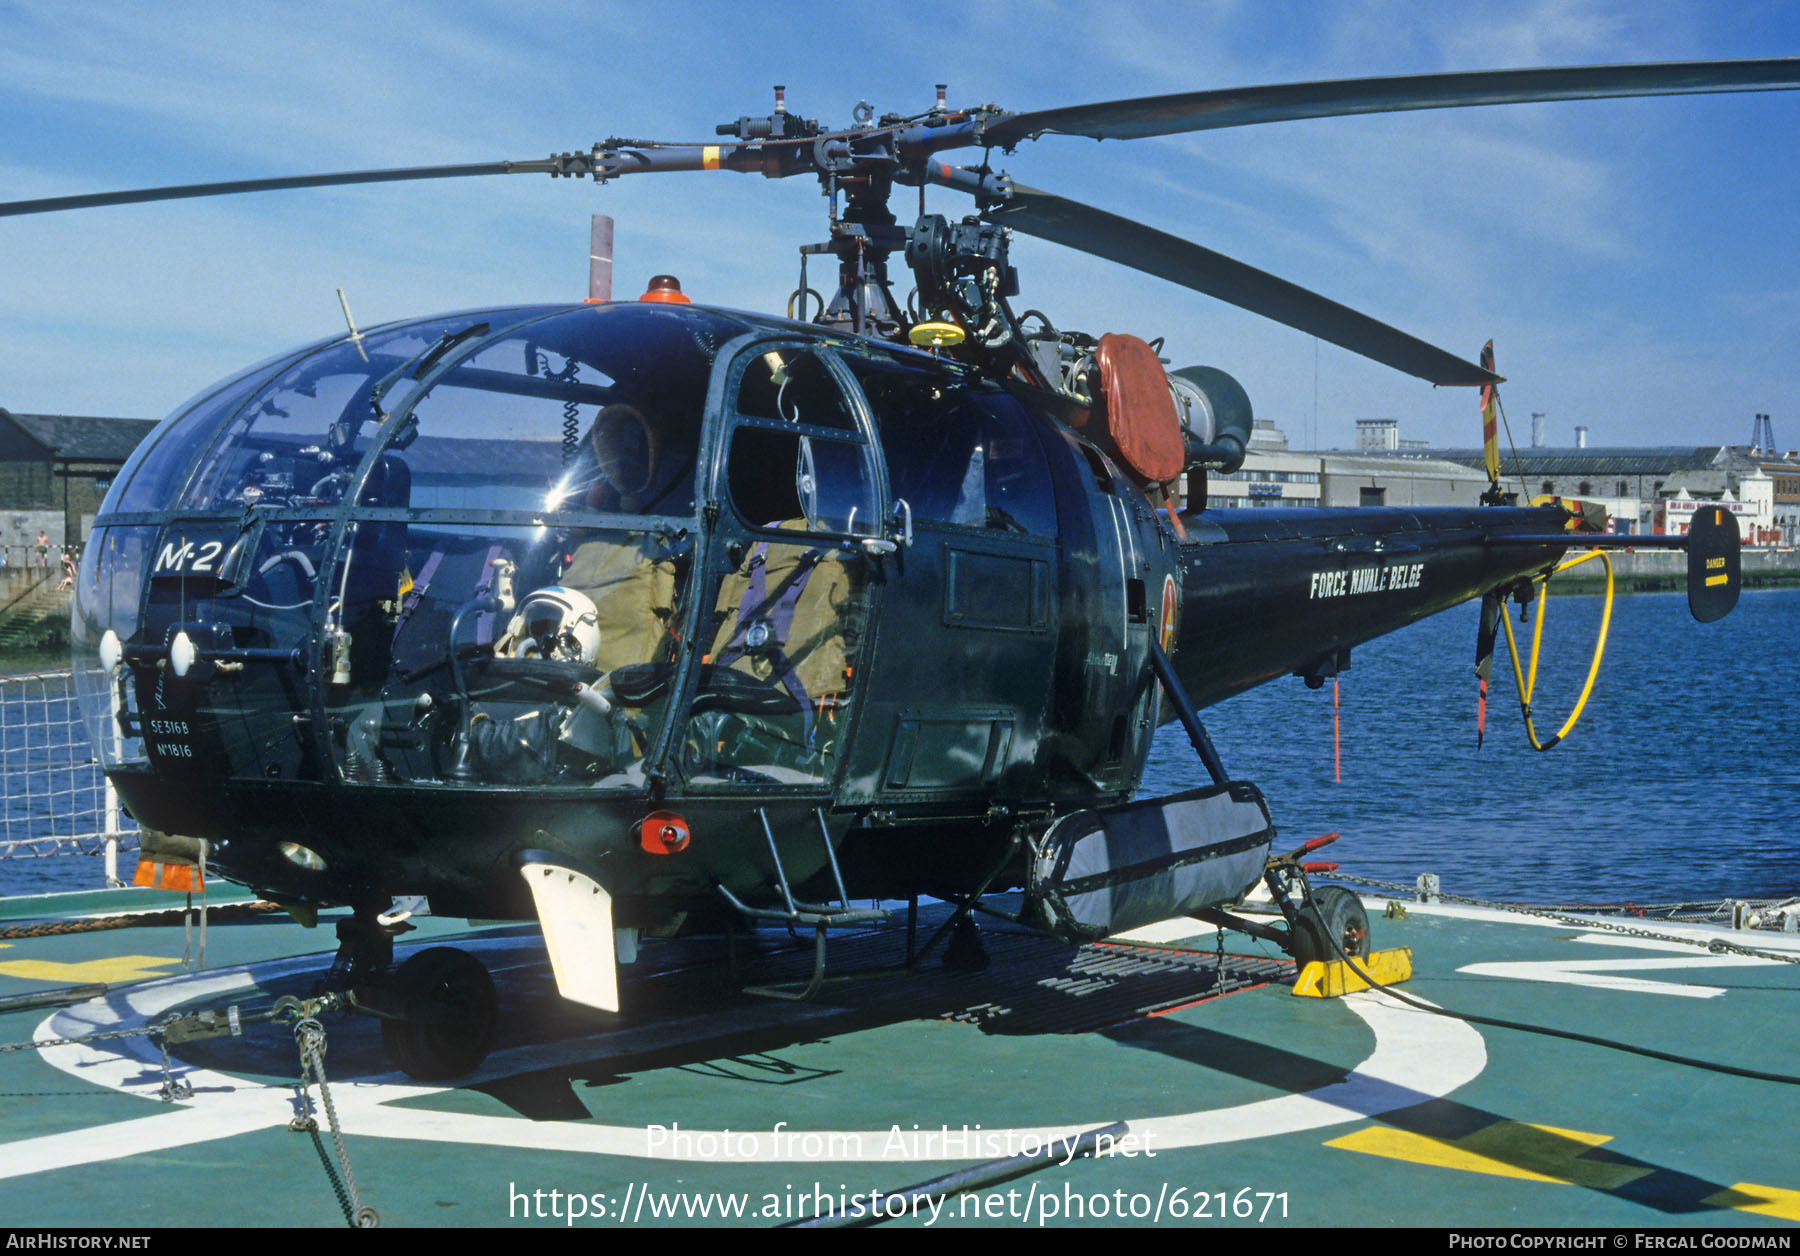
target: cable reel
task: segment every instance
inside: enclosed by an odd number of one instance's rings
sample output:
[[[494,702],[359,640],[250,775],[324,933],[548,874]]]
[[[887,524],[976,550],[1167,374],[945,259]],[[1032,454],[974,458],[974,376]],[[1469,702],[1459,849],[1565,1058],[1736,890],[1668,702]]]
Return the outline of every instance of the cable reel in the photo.
[[[1614,595],[1614,576],[1612,564],[1604,550],[1594,549],[1561,562],[1545,575],[1534,579],[1533,585],[1542,586],[1536,597],[1538,608],[1533,630],[1529,666],[1522,672],[1519,653],[1510,620],[1501,607],[1500,618],[1507,642],[1528,741],[1534,750],[1546,752],[1565,738],[1581,716],[1595,683],[1608,635]],[[1540,742],[1535,727],[1531,703],[1536,681],[1549,579],[1557,574],[1597,558],[1605,568],[1606,580],[1601,621],[1593,654],[1581,692],[1572,710],[1560,728],[1548,741]]]

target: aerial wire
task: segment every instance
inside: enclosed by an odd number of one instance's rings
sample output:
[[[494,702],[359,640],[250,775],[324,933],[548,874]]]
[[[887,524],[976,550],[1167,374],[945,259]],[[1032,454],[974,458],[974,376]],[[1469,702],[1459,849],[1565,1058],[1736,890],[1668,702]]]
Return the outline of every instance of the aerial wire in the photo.
[[[1333,740],[1334,762],[1334,783],[1342,783],[1341,766],[1340,732],[1341,728],[1339,693],[1340,676],[1333,674]]]
[[[1513,458],[1513,467],[1519,478],[1521,489],[1520,504],[1528,504],[1531,499],[1523,471],[1522,462],[1517,454],[1516,443],[1510,432],[1510,425],[1507,419],[1503,401],[1497,384],[1494,388],[1494,399],[1499,412],[1502,426],[1506,433],[1509,449]]]

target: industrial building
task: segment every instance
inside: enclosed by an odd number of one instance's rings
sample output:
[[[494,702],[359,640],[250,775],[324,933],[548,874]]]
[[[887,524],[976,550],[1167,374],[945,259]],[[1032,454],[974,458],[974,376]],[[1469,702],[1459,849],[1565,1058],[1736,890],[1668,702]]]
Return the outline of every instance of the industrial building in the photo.
[[[1256,420],[1243,467],[1234,473],[1208,475],[1208,506],[1225,509],[1285,506],[1357,507],[1362,506],[1476,506],[1488,484],[1484,475],[1460,464],[1416,451],[1414,442],[1399,442],[1396,420],[1362,420],[1358,422],[1359,452],[1290,450],[1286,436],[1269,420]]]
[[[1696,511],[1708,504],[1722,504],[1738,519],[1743,543],[1761,547],[1800,544],[1800,451],[1776,459],[1761,448],[1719,445],[1648,447],[1586,447],[1586,428],[1577,426],[1578,447],[1502,450],[1502,489],[1513,503],[1557,495],[1601,504],[1616,532],[1681,534]],[[1295,451],[1270,420],[1257,420],[1243,467],[1230,475],[1209,475],[1208,505],[1225,509],[1277,506],[1475,506],[1488,486],[1481,449],[1430,450],[1400,439],[1397,419],[1358,420],[1358,451]]]
[[[1328,507],[1396,506],[1405,507],[1476,506],[1489,484],[1484,474],[1438,456],[1416,454],[1386,455],[1329,451],[1319,455],[1322,480],[1321,504]]]
[[[1502,484],[1509,491],[1517,491],[1521,500],[1548,495],[1598,502],[1607,510],[1614,532],[1681,533],[1694,512],[1706,504],[1724,505],[1738,520],[1743,543],[1762,547],[1782,543],[1775,521],[1773,478],[1743,447],[1707,444],[1703,446],[1535,448],[1501,451]],[[1477,470],[1484,466],[1481,449],[1439,451],[1437,456]]]
[[[78,547],[120,467],[155,425],[152,420],[19,414],[0,408],[0,552],[8,565],[23,565],[35,556],[38,533],[43,533],[54,554],[66,546]]]

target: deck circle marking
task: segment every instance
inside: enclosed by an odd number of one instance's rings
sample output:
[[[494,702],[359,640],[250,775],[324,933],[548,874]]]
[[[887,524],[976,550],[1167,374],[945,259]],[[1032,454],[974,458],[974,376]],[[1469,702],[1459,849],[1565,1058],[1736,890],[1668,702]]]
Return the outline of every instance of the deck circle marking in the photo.
[[[334,1080],[333,1093],[342,1126],[353,1135],[693,1162],[925,1162],[981,1158],[990,1148],[1034,1142],[1044,1146],[1120,1118],[1114,1112],[1059,1126],[980,1129],[975,1136],[987,1139],[972,1153],[942,1139],[915,1138],[912,1147],[891,1148],[894,1130],[683,1130],[690,1154],[670,1154],[654,1127],[532,1120],[392,1106],[398,1101],[426,1097],[453,1088],[409,1083],[390,1073],[367,1081]],[[1300,1093],[1178,1114],[1126,1118],[1143,1145],[1160,1151],[1228,1143],[1341,1125],[1446,1095],[1478,1077],[1488,1061],[1484,1040],[1466,1023],[1403,1006],[1375,992],[1361,992],[1342,1000],[1375,1034],[1375,1049],[1342,1080]],[[116,1159],[285,1124],[291,1114],[291,1084],[268,1085],[212,1070],[185,1067],[179,1073],[196,1088],[196,1098],[178,1109],[102,1126],[1,1145],[0,1178]],[[37,1029],[39,1040],[137,1026],[198,998],[224,995],[264,979],[317,967],[316,956],[189,978],[178,978],[125,992],[122,1010],[103,997],[52,1014]],[[147,1038],[42,1048],[46,1061],[75,1077],[127,1093],[153,1095],[161,1075]]]

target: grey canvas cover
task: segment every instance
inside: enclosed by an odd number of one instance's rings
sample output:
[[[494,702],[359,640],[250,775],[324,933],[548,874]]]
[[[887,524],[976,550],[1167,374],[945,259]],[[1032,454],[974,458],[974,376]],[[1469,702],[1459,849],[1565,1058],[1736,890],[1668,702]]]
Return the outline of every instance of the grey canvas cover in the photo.
[[[1234,782],[1103,809],[1074,812],[1057,821],[1046,833],[1030,871],[1026,897],[1035,923],[1061,940],[1083,942],[1238,900],[1261,876],[1275,832],[1265,802],[1254,784]]]

